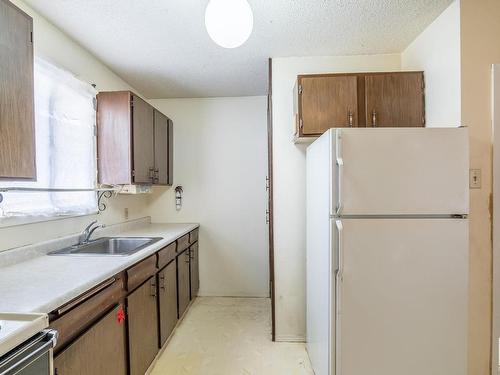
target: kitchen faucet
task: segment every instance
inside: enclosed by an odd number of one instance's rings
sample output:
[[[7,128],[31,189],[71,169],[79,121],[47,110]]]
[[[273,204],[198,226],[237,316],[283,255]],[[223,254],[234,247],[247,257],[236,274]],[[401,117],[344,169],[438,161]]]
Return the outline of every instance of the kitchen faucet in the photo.
[[[80,237],[79,241],[79,245],[87,244],[89,241],[91,236],[95,230],[100,228],[104,228],[106,226],[103,224],[99,225],[95,225],[98,223],[97,220],[94,220],[85,228]]]

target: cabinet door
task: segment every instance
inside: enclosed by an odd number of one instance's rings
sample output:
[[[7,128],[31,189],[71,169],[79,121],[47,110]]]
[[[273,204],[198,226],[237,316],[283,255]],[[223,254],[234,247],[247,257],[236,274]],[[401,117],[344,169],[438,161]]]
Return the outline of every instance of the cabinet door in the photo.
[[[0,0],[0,136],[0,178],[31,179],[36,179],[35,156],[34,103],[33,64],[32,18],[27,15],[8,1]]]
[[[189,303],[190,299],[190,277],[189,273],[190,265],[190,259],[189,250],[187,250],[177,257],[177,265],[178,293],[178,318],[182,317]]]
[[[357,126],[358,121],[357,116],[357,76],[342,76],[337,76],[301,77],[299,83],[299,106],[301,125],[301,133],[305,135],[318,135],[333,127],[342,127]]]
[[[195,299],[198,294],[199,286],[199,258],[198,241],[191,246],[190,251],[190,281],[191,299]]]
[[[152,277],[134,292],[128,296],[128,316],[129,338],[130,375],[144,375],[150,365],[154,359],[158,351],[158,337],[156,288],[155,277]]]
[[[170,118],[168,121],[168,174],[167,185],[173,185],[173,175],[174,171],[173,164],[174,138],[173,131],[173,122]]]
[[[125,336],[125,325],[123,320],[118,312],[123,311],[123,306],[119,305],[106,315],[54,359],[55,375],[127,375],[126,363]]]
[[[366,112],[366,127],[423,127],[425,124],[424,101],[424,78],[422,72],[408,72],[403,73],[393,73],[366,75],[365,80]]]
[[[169,119],[159,111],[154,110],[154,155],[155,177],[154,184],[167,185],[168,183],[169,147],[168,131],[169,123]]]
[[[177,322],[177,291],[176,268],[176,262],[173,261],[158,273],[159,289],[159,310],[160,332],[160,348],[165,343],[171,333]]]
[[[135,183],[152,183],[153,179],[154,163],[154,122],[153,107],[137,96],[133,95],[133,105],[132,103],[133,121],[133,177]]]

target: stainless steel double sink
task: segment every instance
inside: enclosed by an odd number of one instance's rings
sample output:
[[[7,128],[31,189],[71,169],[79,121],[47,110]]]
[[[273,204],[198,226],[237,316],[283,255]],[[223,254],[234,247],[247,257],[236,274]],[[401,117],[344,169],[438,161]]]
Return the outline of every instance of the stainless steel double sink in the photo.
[[[103,237],[83,244],[75,245],[48,253],[48,255],[55,256],[63,255],[70,256],[129,256],[162,239],[161,237]]]

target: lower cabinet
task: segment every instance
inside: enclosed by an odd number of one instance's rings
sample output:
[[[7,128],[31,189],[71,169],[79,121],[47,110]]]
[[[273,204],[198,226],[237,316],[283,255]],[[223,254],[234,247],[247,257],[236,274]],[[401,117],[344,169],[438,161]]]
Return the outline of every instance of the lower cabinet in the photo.
[[[177,270],[178,292],[178,317],[181,318],[190,302],[190,255],[188,249],[181,254],[177,258]]]
[[[124,314],[122,305],[118,305],[69,346],[55,357],[54,361],[55,375],[127,375],[127,370],[126,351]]]
[[[191,246],[190,250],[190,291],[191,299],[193,299],[198,295],[199,287],[199,260],[198,241]]]
[[[158,335],[156,291],[156,277],[153,276],[127,297],[129,340],[130,375],[144,375],[158,352]]]
[[[178,319],[177,312],[177,289],[176,266],[176,262],[174,260],[158,273],[158,299],[160,331],[160,348],[164,345],[170,335],[176,324]]]
[[[179,320],[185,313],[191,300],[197,296],[199,288],[199,265],[198,230],[194,230],[125,270],[91,289],[50,313],[50,327],[59,331],[60,339],[54,351],[55,355],[54,361],[55,375],[144,375],[157,355],[159,348],[163,347]]]

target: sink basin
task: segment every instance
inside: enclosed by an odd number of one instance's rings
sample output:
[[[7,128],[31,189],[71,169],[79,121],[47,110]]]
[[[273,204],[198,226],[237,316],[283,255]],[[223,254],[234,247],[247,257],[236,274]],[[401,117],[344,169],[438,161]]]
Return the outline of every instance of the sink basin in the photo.
[[[48,253],[48,255],[60,255],[83,256],[126,256],[131,255],[156,242],[162,239],[158,237],[103,237],[81,245],[76,245]]]

